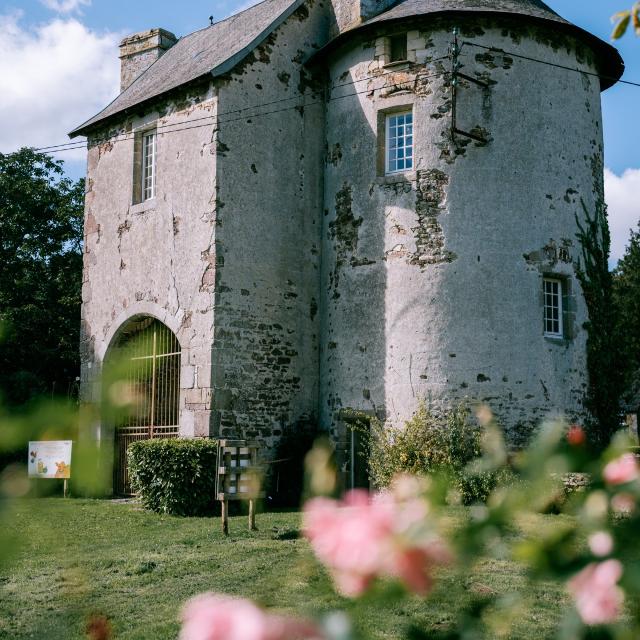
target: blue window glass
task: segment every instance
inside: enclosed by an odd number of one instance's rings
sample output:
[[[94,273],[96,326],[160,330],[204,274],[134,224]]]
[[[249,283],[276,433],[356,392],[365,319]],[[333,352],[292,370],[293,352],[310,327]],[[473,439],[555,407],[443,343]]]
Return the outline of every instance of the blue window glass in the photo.
[[[413,119],[412,112],[387,115],[386,122],[386,158],[385,169],[386,173],[396,173],[412,168],[413,164]]]

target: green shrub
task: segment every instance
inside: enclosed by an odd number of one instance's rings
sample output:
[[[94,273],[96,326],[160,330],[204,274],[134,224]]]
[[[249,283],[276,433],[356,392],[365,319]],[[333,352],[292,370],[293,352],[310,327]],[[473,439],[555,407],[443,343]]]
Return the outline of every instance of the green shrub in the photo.
[[[215,483],[217,442],[213,440],[189,439],[153,439],[133,442],[127,451],[131,487],[139,494],[144,507],[156,512],[186,516],[205,515],[212,512],[215,504]]]
[[[417,411],[402,429],[392,428],[377,420],[370,421],[370,430],[365,430],[365,442],[368,458],[370,480],[376,488],[383,488],[389,485],[394,475],[403,472],[413,474],[445,473],[450,476],[452,485],[459,493],[463,502],[467,504],[485,500],[496,485],[498,478],[496,473],[468,473],[467,466],[481,455],[482,428],[471,421],[469,408],[462,404],[439,416],[433,415],[422,402]]]

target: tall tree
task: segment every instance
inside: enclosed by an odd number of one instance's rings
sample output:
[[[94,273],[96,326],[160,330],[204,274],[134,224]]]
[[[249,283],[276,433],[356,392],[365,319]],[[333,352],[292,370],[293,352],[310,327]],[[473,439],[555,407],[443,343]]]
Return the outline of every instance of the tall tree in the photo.
[[[610,252],[610,236],[606,206],[601,195],[592,216],[583,201],[584,223],[576,216],[576,221],[579,231],[577,235],[581,246],[582,257],[577,266],[576,273],[583,291],[588,313],[588,320],[584,326],[587,331],[587,365],[589,380],[585,402],[591,418],[587,425],[592,446],[603,449],[608,445],[612,436],[621,426],[621,413],[620,400],[622,389],[622,373],[620,367],[621,354],[618,317],[618,311],[614,302],[612,275],[608,267]]]
[[[620,332],[623,342],[625,358],[622,363],[625,376],[625,387],[627,395],[631,392],[639,393],[640,389],[640,222],[637,230],[631,230],[630,238],[624,255],[614,272],[614,294],[619,316]]]
[[[0,155],[0,389],[5,402],[12,405],[21,404],[41,394],[69,394],[79,370],[78,352],[82,269],[82,233],[84,180],[74,182],[64,176],[63,163],[24,147],[18,152]]]

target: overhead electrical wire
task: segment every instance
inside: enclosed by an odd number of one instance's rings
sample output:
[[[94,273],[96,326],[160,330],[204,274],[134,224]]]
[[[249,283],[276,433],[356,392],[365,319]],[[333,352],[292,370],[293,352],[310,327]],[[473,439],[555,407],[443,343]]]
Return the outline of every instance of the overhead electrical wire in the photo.
[[[309,103],[298,104],[266,112],[246,114],[239,117],[222,120],[221,116],[244,112],[293,100],[298,96],[294,96],[240,108],[194,119],[189,121],[189,126],[180,126],[186,123],[180,123],[160,125],[156,130],[161,133],[170,133],[242,120],[269,115],[294,109],[304,108],[366,93],[371,90],[356,92]],[[483,45],[469,41],[462,41],[459,54],[465,46],[469,46],[500,54],[506,55],[551,67],[612,81],[630,86],[640,87],[640,83],[620,79],[559,64],[530,57],[500,48]],[[55,153],[83,149],[88,147],[87,141],[73,142],[36,148],[36,152]],[[329,90],[356,84],[363,81],[375,79],[398,72],[395,68],[381,73],[369,75],[346,82],[332,85]],[[97,144],[108,141],[113,143],[131,140],[135,134],[126,134],[93,142]],[[427,65],[452,57],[448,54],[428,61]],[[452,73],[449,71],[442,71],[437,73],[422,77],[426,79]],[[399,87],[407,83],[402,82],[391,85],[385,88]],[[205,124],[196,125],[192,123],[207,120]]]
[[[466,45],[479,48],[501,54],[511,56],[533,62],[586,75],[596,77],[601,79],[637,87],[640,87],[640,83],[615,78],[615,77],[604,75],[575,68],[534,58],[506,50],[496,47],[492,47],[468,41],[463,41],[462,45]]]
[[[272,101],[226,111],[190,120],[189,124],[200,121],[216,119],[214,123],[209,122],[203,126],[208,126],[212,124],[229,122],[276,113],[283,111],[316,105],[342,98],[367,93],[369,89],[367,90],[305,104],[298,104],[269,112],[244,115],[238,118],[219,120],[220,116],[224,116],[260,108],[296,99],[300,96],[292,96]],[[72,142],[63,144],[47,146],[33,149],[39,152],[55,152],[79,149],[87,146],[86,141]],[[381,73],[366,76],[346,82],[335,84],[329,87],[330,92],[335,89],[386,76],[398,72],[392,69]],[[163,124],[156,129],[160,133],[165,129],[170,129],[167,133],[196,127],[175,128],[185,123]],[[132,138],[131,134],[123,136],[117,136],[113,138],[106,138],[102,141],[124,141]],[[425,64],[431,64],[451,57],[448,54],[429,61]],[[443,71],[427,76],[420,76],[425,79],[442,75],[449,71]],[[403,82],[388,86],[392,87],[407,83]]]

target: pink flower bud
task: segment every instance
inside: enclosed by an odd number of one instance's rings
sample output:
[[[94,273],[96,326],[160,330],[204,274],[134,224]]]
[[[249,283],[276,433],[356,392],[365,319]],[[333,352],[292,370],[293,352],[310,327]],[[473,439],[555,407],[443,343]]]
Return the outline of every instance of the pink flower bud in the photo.
[[[586,439],[586,435],[582,427],[574,423],[569,429],[567,433],[567,439],[568,443],[572,446],[579,446],[585,443]]]
[[[631,453],[626,453],[607,464],[603,471],[603,477],[608,484],[613,485],[625,484],[634,480],[639,477],[639,471],[635,456]]]
[[[588,544],[591,551],[595,556],[602,557],[609,555],[612,552],[614,544],[612,536],[608,533],[603,531],[599,531],[589,536],[588,540]]]
[[[633,495],[628,493],[621,493],[614,495],[611,499],[611,507],[614,512],[621,515],[629,514],[635,509],[636,501]]]

